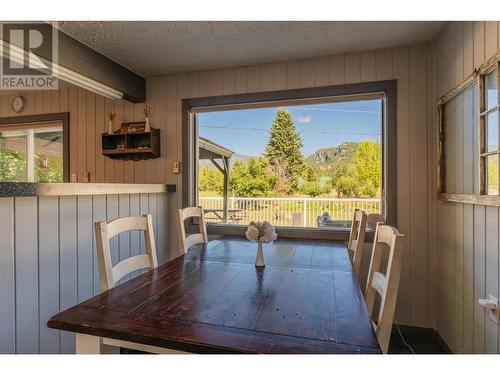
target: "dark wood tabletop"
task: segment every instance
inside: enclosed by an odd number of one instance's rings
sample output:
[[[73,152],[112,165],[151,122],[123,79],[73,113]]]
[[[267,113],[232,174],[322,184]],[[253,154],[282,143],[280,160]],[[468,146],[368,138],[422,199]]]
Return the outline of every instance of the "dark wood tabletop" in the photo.
[[[187,254],[56,315],[48,321],[48,327],[172,349],[200,353],[379,353],[380,349],[369,319],[366,307],[343,242],[280,239],[271,245],[264,244],[265,268],[259,269],[254,266],[257,244],[235,237],[226,237],[202,246],[193,246]]]

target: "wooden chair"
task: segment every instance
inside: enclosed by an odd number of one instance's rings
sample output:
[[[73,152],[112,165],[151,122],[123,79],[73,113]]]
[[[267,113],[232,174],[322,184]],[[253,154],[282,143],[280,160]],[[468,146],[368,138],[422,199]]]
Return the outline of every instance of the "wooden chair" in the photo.
[[[208,239],[204,214],[203,208],[201,207],[189,207],[182,209],[178,209],[178,215],[180,234],[182,249],[186,254],[190,247],[196,244],[204,243],[208,243]],[[186,236],[185,225],[185,220],[189,218],[198,218],[199,233],[191,234],[188,236]]]
[[[396,228],[390,226],[378,224],[376,229],[370,266],[365,294],[365,298],[370,318],[372,318],[376,293],[380,294],[380,304],[378,317],[376,322],[372,320],[372,324],[376,334],[383,353],[387,353],[390,341],[391,334],[397,298],[404,248],[404,235],[400,234]],[[388,248],[388,258],[385,276],[381,273],[384,247]]]
[[[142,216],[118,218],[109,222],[99,222],[95,223],[95,230],[99,268],[101,292],[114,287],[117,282],[125,276],[140,269],[147,268],[152,269],[158,266],[152,222],[152,218],[150,214],[146,214]],[[133,230],[140,230],[144,232],[146,250],[146,254],[137,255],[126,259],[113,266],[112,264],[109,240],[120,233]]]
[[[349,239],[347,247],[349,254],[352,260],[354,270],[359,279],[361,264],[362,256],[364,247],[364,243],[366,226],[367,216],[365,212],[359,209],[355,209],[354,216],[352,223],[351,228]]]

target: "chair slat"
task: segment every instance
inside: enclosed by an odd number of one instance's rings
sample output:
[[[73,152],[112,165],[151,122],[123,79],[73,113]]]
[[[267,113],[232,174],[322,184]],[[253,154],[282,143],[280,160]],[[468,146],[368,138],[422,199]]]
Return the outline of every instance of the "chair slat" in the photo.
[[[99,222],[95,223],[95,230],[98,259],[101,291],[107,290],[115,286],[116,283],[126,275],[137,270],[145,268],[154,268],[158,266],[152,223],[152,218],[150,214],[146,214],[141,217],[127,217],[121,218],[108,222]],[[146,248],[146,254],[133,257],[122,261],[113,267],[111,259],[111,252],[109,244],[109,240],[113,237],[121,233],[132,230],[140,230],[144,232]]]
[[[138,216],[132,216],[130,217],[125,217],[116,219],[111,221],[107,223],[107,228],[108,238],[110,239],[119,234],[126,231],[137,230],[147,231],[147,222],[144,217]]]
[[[120,281],[123,277],[133,272],[141,269],[148,268],[148,269],[153,268],[148,254],[142,254],[135,256],[131,257],[124,260],[119,263],[112,268],[113,279],[116,282]]]
[[[196,244],[204,243],[208,243],[208,238],[205,221],[203,208],[201,207],[187,207],[183,209],[178,209],[178,221],[181,243],[182,248],[181,251],[185,253],[189,250],[190,247]],[[199,233],[194,234],[186,235],[185,220],[190,218],[198,218]]]

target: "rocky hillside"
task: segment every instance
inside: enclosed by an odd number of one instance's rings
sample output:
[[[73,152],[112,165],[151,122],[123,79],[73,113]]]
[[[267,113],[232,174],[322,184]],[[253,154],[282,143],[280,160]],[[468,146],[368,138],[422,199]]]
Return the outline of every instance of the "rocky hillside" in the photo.
[[[316,170],[319,176],[329,174],[332,168],[332,165],[336,163],[340,164],[347,163],[351,163],[358,144],[355,142],[345,142],[336,147],[318,149],[315,153],[309,156],[305,160],[306,164]]]

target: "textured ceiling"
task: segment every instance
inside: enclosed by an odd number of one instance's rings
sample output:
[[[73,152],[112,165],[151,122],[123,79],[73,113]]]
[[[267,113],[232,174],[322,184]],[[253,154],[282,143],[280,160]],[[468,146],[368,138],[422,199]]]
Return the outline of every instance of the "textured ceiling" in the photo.
[[[445,22],[181,22],[123,22],[90,21],[86,22],[61,22],[59,26],[61,30],[97,50],[113,60],[146,77],[179,72],[205,70],[284,61],[351,52],[356,52],[428,42],[436,38],[444,27]]]

